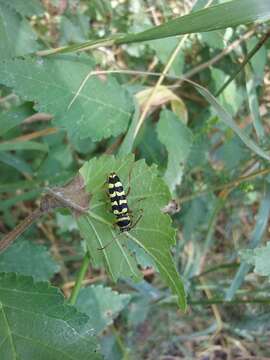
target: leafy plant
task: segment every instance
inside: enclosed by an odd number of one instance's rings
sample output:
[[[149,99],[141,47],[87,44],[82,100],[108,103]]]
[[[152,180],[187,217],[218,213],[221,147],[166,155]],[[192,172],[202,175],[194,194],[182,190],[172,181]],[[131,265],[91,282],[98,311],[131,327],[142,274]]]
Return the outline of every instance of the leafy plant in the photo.
[[[246,356],[268,357],[269,287],[267,283],[269,242],[264,247],[270,208],[269,169],[269,70],[270,0],[191,1],[76,1],[0,0],[0,192],[1,196],[0,283],[1,324],[0,329],[0,360],[23,359],[112,359],[176,357],[200,358],[202,352],[206,358]],[[111,171],[118,174],[125,190],[132,224],[130,231],[120,232],[115,223],[106,182]],[[198,353],[197,336],[204,336],[205,341]],[[257,282],[257,275],[267,276]]]

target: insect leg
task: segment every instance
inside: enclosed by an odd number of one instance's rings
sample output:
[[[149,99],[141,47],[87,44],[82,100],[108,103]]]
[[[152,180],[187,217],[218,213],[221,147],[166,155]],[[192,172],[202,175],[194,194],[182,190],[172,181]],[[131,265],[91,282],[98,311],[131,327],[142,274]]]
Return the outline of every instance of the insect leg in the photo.
[[[131,229],[135,227],[141,219],[142,217],[143,209],[139,209],[139,210],[141,213],[138,217],[134,223],[133,222],[130,228]]]
[[[112,240],[102,247],[101,248],[97,248],[97,250],[103,250],[107,248],[114,240],[115,242],[115,238],[112,239]]]
[[[114,238],[105,245],[103,247],[99,248],[96,249],[98,250],[104,250],[105,249],[117,239],[115,236]],[[112,224],[114,228],[117,226],[117,222],[115,222]]]

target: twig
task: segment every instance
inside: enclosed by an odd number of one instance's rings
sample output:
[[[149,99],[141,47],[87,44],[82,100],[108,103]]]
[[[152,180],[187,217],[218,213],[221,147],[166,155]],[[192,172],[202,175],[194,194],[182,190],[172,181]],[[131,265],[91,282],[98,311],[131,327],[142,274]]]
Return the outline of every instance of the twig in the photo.
[[[248,39],[255,33],[256,29],[252,29],[246,33],[241,37],[233,42],[227,47],[222,51],[214,57],[208,61],[199,65],[191,70],[183,74],[183,78],[190,78],[192,77],[203,70],[208,68],[216,63],[231,52],[233,50],[239,46],[243,41]]]
[[[28,216],[11,231],[3,237],[0,243],[0,253],[12,244],[25,230],[39,218],[43,215],[57,208],[61,207],[68,208],[76,215],[86,212],[88,208],[90,199],[88,193],[84,191],[84,182],[81,176],[77,176],[68,184],[62,188],[61,187],[52,189],[48,188],[44,189],[48,192],[41,198],[41,202],[39,208],[33,212]]]
[[[28,141],[37,138],[53,134],[57,132],[59,130],[56,128],[48,128],[38,131],[36,131],[32,133],[20,136],[13,139],[12,138],[12,142],[23,141]]]
[[[45,195],[41,200],[41,202],[39,208],[34,211],[29,215],[12,230],[1,239],[0,244],[0,253],[7,249],[22,233],[38,219],[43,215],[47,213],[58,206],[59,206],[59,202],[58,204],[55,200],[48,195]]]
[[[54,118],[53,117],[51,114],[45,113],[36,113],[24,119],[22,123],[25,124],[31,124],[35,122],[42,121],[50,121]]]
[[[186,196],[180,197],[179,201],[181,205],[184,202],[186,202],[198,197],[202,196],[208,193],[226,189],[231,188],[237,187],[239,185],[244,182],[255,178],[258,176],[262,176],[270,173],[270,168],[268,168],[261,170],[257,171],[245,176],[242,176],[236,179],[224,184],[218,185],[214,187],[199,191],[195,192],[192,194]]]

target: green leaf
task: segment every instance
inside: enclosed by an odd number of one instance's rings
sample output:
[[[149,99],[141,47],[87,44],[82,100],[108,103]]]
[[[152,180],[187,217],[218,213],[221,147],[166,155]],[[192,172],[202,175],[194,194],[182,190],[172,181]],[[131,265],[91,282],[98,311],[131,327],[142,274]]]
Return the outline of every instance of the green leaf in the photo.
[[[158,165],[159,169],[165,171],[166,167],[167,159],[167,152],[165,146],[159,141],[157,132],[156,131],[156,123],[152,123],[151,119],[146,119],[141,129],[137,138],[138,145],[136,145],[136,153],[138,153],[140,158],[144,158],[148,166],[154,164]]]
[[[80,171],[86,184],[86,188],[91,194],[90,208],[87,215],[78,217],[78,222],[80,230],[87,243],[90,254],[95,264],[104,264],[114,280],[120,277],[131,277],[138,280],[139,275],[135,260],[131,255],[126,243],[131,239],[145,251],[154,261],[162,277],[174,292],[178,295],[179,305],[182,309],[186,308],[185,292],[182,282],[176,270],[170,251],[170,247],[175,244],[175,231],[171,226],[171,218],[160,211],[170,200],[170,193],[164,182],[159,178],[156,167],[148,168],[143,160],[134,163],[133,154],[123,158],[116,159],[112,156],[103,156],[98,159],[94,159],[84,164]],[[112,170],[118,174],[127,192],[130,185],[130,192],[128,196],[128,201],[132,214],[133,221],[136,222],[142,210],[142,217],[135,227],[128,232],[119,234],[119,230],[114,230],[113,224],[115,219],[110,210],[110,203],[107,195],[105,181]],[[111,242],[113,242],[103,250],[97,250]]]
[[[0,272],[16,272],[21,274],[26,275],[32,276],[35,280],[49,280],[53,275],[59,271],[59,265],[54,261],[49,253],[45,247],[40,245],[35,244],[25,240],[19,240],[12,245],[4,252],[0,254]]]
[[[221,50],[224,49],[225,44],[224,37],[224,31],[214,31],[210,32],[202,32],[200,35],[201,41],[207,44],[210,48],[217,49]]]
[[[96,353],[97,347],[95,339],[92,335],[92,330],[87,327],[88,317],[84,314],[79,313],[74,307],[64,304],[64,300],[63,296],[58,289],[50,286],[45,282],[34,283],[31,277],[20,276],[8,273],[0,275],[0,302],[1,308],[0,319],[1,325],[0,329],[1,359],[10,360],[16,359],[25,360],[37,359],[42,360],[77,360],[81,358],[90,360],[101,359],[101,357]]]
[[[0,5],[3,4],[7,5],[15,10],[23,16],[41,15],[44,11],[44,9],[42,8],[40,0],[29,0],[25,1],[17,0],[8,0],[8,2],[5,0],[0,0]]]
[[[113,323],[113,319],[118,315],[129,302],[132,296],[125,294],[120,294],[108,287],[103,287],[101,284],[96,286],[90,286],[80,290],[76,303],[76,307],[79,311],[88,315],[89,319],[89,326],[95,328],[97,333],[101,333],[105,328]]]
[[[257,248],[252,250],[251,249],[245,250],[240,251],[241,260],[251,265],[255,266],[254,271],[256,273],[259,275],[266,276],[270,276],[270,264],[269,260],[270,256],[270,242],[269,242],[265,245],[267,246]]]
[[[241,24],[248,24],[257,21],[267,21],[270,17],[270,4],[268,0],[260,0],[259,2],[256,0],[234,0],[193,12],[187,15],[171,20],[166,23],[136,34],[129,34],[116,41],[116,43],[126,43],[138,41],[144,41],[185,34],[189,33],[204,32],[234,27]]]
[[[120,277],[129,277],[136,281],[140,280],[141,276],[136,263],[135,258],[122,243],[123,241],[123,235],[116,235],[110,227],[113,223],[106,222],[102,223],[103,217],[95,217],[93,212],[92,216],[88,215],[82,216],[77,219],[79,229],[87,244],[94,266],[100,266],[104,265],[114,281],[116,281]],[[114,239],[114,240],[108,247],[107,245]],[[100,211],[104,213],[104,208]],[[103,247],[107,248],[100,250]]]
[[[179,42],[178,38],[169,38],[165,39],[161,39],[150,41],[149,40],[148,45],[154,50],[155,50],[157,58],[161,61],[162,64],[166,64],[168,60],[169,57],[177,46]],[[178,75],[180,76],[183,72],[184,63],[185,61],[184,56],[184,52],[180,52],[171,67],[169,73],[174,75]]]
[[[11,61],[3,63],[0,68],[0,82],[5,85],[13,88],[15,92],[25,100],[36,101],[36,108],[41,112],[52,113],[55,117],[54,123],[66,129],[71,137],[75,135],[83,139],[91,137],[94,141],[100,139],[118,135],[126,130],[131,116],[133,106],[131,98],[128,94],[117,82],[113,77],[105,81],[100,80],[97,76],[93,76],[87,79],[92,69],[94,69],[94,64],[92,60],[86,56],[73,56],[68,55],[51,58],[41,59],[30,58],[22,59],[15,59]]]
[[[167,168],[165,173],[164,178],[171,191],[174,191],[176,186],[180,184],[182,179],[185,163],[191,149],[192,141],[192,133],[188,127],[172,112],[168,110],[163,110],[160,115],[160,118],[157,126],[157,130],[159,139],[166,147],[168,154],[168,161]]]
[[[36,40],[36,36],[28,22],[12,9],[4,4],[2,0],[0,3],[0,60],[8,59],[9,58],[26,54],[30,52],[36,51],[38,48]]]

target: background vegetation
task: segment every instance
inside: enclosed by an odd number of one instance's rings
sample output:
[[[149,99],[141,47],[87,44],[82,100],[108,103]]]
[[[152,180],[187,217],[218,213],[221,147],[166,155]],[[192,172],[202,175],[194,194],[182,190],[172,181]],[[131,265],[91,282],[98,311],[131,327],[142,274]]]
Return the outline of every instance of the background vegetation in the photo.
[[[269,293],[270,257],[269,235],[270,187],[269,123],[270,105],[269,30],[270,0],[195,1],[191,0],[160,1],[90,0],[0,0],[0,213],[1,249],[11,244],[0,256],[0,355],[1,359],[140,359],[270,359],[269,340]],[[105,193],[104,182],[110,171],[118,171],[126,190],[130,187],[129,204],[136,219],[142,208],[142,218],[129,234],[121,234],[112,228],[113,219]],[[113,241],[103,250],[98,249]]]

